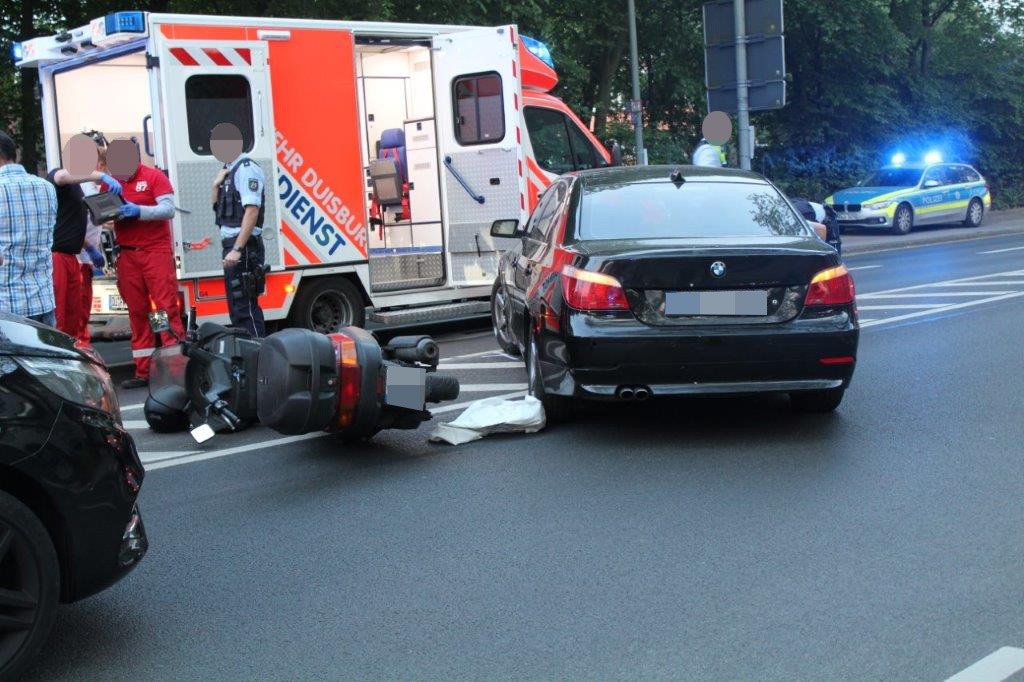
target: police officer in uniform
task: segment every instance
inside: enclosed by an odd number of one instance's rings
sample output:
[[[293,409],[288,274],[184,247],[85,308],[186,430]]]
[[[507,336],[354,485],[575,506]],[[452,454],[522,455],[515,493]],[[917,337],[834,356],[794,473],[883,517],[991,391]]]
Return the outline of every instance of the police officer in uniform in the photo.
[[[221,123],[211,132],[211,149],[218,160],[225,164],[214,180],[212,196],[216,222],[220,229],[227,300],[232,325],[247,331],[255,337],[262,337],[265,333],[264,317],[257,297],[263,292],[265,276],[265,252],[261,234],[264,220],[265,182],[264,173],[257,163],[244,155],[241,131],[232,123]]]

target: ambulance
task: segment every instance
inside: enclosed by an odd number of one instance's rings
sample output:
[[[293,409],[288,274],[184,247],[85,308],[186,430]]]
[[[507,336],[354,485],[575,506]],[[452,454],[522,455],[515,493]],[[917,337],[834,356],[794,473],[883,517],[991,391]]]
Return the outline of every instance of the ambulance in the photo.
[[[175,189],[174,254],[184,306],[195,307],[201,320],[228,322],[218,237],[210,200],[212,181],[221,165],[212,155],[208,139],[214,125],[228,120],[242,130],[246,151],[268,177],[263,237],[270,269],[261,303],[268,321],[330,333],[348,324],[408,325],[486,314],[501,250],[512,245],[489,234],[493,220],[517,218],[524,223],[543,190],[561,173],[618,163],[617,144],[603,145],[552,91],[559,81],[547,47],[519,33],[516,26],[478,27],[164,14],[131,11],[108,14],[80,27],[15,45],[16,65],[39,70],[46,156],[49,167],[60,165],[63,146],[72,135],[88,130],[137,141],[144,162],[166,171]],[[97,280],[93,312],[98,324],[114,329],[123,306],[111,280]]]

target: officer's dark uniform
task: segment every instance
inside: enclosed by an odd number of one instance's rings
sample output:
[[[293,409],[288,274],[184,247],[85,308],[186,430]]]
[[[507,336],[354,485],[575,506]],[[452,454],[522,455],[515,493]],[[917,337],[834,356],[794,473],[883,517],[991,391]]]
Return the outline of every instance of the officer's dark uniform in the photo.
[[[223,258],[234,249],[236,239],[239,234],[246,206],[259,205],[259,214],[253,231],[241,252],[239,262],[225,267],[225,283],[230,319],[233,326],[244,329],[254,336],[261,337],[265,334],[264,315],[258,303],[258,296],[263,292],[265,279],[265,252],[261,235],[265,213],[264,175],[257,163],[242,155],[229,166],[229,170],[218,189],[218,196],[214,208],[222,240]]]

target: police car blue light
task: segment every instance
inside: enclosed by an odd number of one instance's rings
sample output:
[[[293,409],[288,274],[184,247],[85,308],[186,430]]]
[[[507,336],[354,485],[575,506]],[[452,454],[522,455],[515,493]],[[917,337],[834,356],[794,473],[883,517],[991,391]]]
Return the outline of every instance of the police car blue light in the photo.
[[[965,164],[933,162],[924,164],[906,165],[895,163],[898,154],[893,157],[894,164],[876,170],[857,186],[840,190],[825,199],[825,203],[832,207],[840,224],[846,226],[886,228],[897,234],[907,234],[915,225],[960,223],[972,227],[978,226],[991,206],[991,196],[985,179],[972,167]],[[925,158],[942,158],[937,152],[930,152]]]
[[[924,162],[928,164],[940,163],[942,160],[942,155],[937,151],[933,150],[926,153],[924,157]]]
[[[895,166],[902,166],[906,160],[906,156],[901,152],[897,152],[892,156],[891,160],[891,164]]]
[[[534,55],[551,68],[554,69],[555,65],[548,46],[542,42],[524,35],[519,36],[527,50]]]
[[[104,17],[104,27],[106,35],[110,36],[116,33],[146,33],[145,18],[145,13],[141,11],[122,11],[109,14]]]

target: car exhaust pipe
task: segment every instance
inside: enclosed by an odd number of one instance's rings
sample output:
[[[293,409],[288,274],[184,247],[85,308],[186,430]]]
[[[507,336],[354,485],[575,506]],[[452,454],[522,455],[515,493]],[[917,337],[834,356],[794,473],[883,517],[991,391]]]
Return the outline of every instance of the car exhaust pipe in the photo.
[[[630,387],[620,387],[617,391],[617,395],[619,399],[624,400],[630,400],[634,399],[634,390]]]
[[[634,391],[634,397],[636,400],[643,401],[649,398],[651,394],[650,389],[644,386],[639,386]]]

